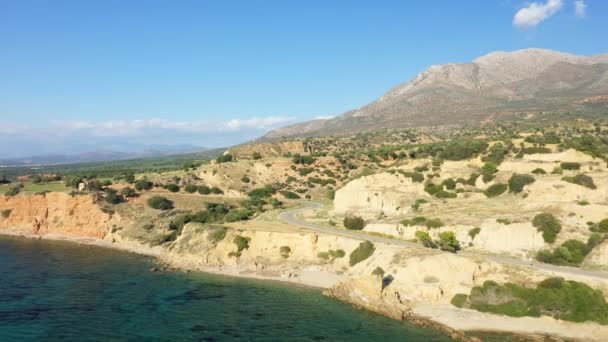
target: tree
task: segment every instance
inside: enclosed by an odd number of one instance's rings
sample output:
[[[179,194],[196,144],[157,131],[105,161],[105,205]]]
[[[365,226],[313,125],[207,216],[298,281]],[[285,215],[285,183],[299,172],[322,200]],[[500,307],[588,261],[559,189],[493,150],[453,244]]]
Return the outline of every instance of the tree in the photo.
[[[219,163],[224,163],[233,161],[233,157],[231,154],[227,153],[223,155],[217,157],[216,161]]]
[[[133,173],[131,172],[127,172],[124,177],[126,182],[132,184],[130,183],[134,183],[135,179],[135,177]]]
[[[544,241],[548,243],[553,243],[556,239],[557,234],[561,231],[561,225],[558,219],[551,214],[547,213],[542,213],[535,216],[532,222],[533,226],[537,228],[538,231],[542,233]]]
[[[121,191],[121,195],[125,197],[136,197],[137,195],[136,191],[133,188],[129,187],[124,187]]]
[[[171,183],[165,186],[166,189],[171,192],[178,192],[180,191],[180,187],[177,184]]]
[[[530,176],[531,175],[520,174],[514,173],[511,177],[508,182],[509,187],[509,191],[514,193],[518,193],[522,192],[524,187],[527,185],[534,183],[535,181],[534,177]]]
[[[450,231],[444,231],[439,234],[439,245],[440,249],[446,251],[450,252],[455,253],[459,250],[460,250],[460,246],[459,242],[456,238],[456,236],[454,232]]]
[[[197,186],[193,184],[187,184],[184,188],[184,190],[188,193],[193,193],[197,191]]]
[[[346,228],[350,230],[362,230],[365,226],[365,222],[362,217],[356,216],[348,216],[344,218],[343,223],[345,227]]]
[[[173,209],[173,202],[170,200],[166,198],[159,196],[154,196],[150,198],[149,198],[147,202],[150,207],[155,209],[166,210]]]

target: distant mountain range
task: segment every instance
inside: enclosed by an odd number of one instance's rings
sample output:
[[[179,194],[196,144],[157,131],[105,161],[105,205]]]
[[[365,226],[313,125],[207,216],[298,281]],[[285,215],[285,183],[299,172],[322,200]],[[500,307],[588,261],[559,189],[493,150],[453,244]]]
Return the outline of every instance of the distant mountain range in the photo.
[[[177,145],[173,146],[157,145],[149,145],[146,150],[135,152],[105,151],[101,150],[75,154],[61,154],[33,156],[20,158],[0,159],[0,166],[22,166],[45,165],[52,165],[82,163],[123,160],[151,157],[156,157],[172,155],[186,154],[196,152],[208,151],[209,149],[192,145]]]
[[[287,137],[343,135],[387,128],[403,128],[490,122],[505,114],[547,112],[579,112],[591,109],[608,112],[608,54],[586,57],[542,49],[526,49],[512,52],[494,52],[479,58],[470,63],[438,65],[432,66],[407,82],[396,86],[374,102],[331,119],[305,122],[277,129],[265,135],[263,140]]]

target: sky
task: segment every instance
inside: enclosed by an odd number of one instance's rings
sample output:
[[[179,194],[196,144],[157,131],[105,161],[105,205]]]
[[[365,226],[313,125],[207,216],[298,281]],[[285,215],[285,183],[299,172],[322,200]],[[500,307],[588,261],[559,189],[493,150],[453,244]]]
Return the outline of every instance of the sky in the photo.
[[[369,103],[397,84],[407,81],[431,65],[455,62],[467,62],[493,51],[508,51],[533,47],[552,49],[577,54],[590,55],[608,52],[608,0],[499,0],[435,1],[219,0],[215,1],[123,0],[0,0],[0,147],[0,159],[45,154],[68,154],[99,150],[144,150],[150,145],[188,145],[219,147],[240,143],[259,136],[276,127],[317,118],[328,118]]]

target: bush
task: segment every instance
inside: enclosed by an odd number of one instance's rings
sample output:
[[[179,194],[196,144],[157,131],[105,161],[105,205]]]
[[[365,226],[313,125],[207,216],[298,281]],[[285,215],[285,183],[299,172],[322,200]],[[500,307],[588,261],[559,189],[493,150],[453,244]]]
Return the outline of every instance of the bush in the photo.
[[[401,221],[401,225],[402,224],[405,226],[409,226],[424,225],[422,224],[426,223],[426,218],[421,216],[417,217],[415,217],[411,219],[405,219]]]
[[[548,148],[544,147],[525,147],[527,148],[523,148],[522,151],[525,154],[547,154],[552,152],[552,150]]]
[[[149,190],[153,187],[153,183],[147,180],[137,180],[139,181],[135,182],[134,186],[137,191]]]
[[[215,244],[219,243],[221,241],[225,238],[227,231],[228,230],[224,227],[220,226],[213,226],[209,228],[208,236],[208,240]]]
[[[474,240],[476,236],[480,233],[481,229],[482,228],[477,227],[470,230],[469,229],[468,235],[472,238],[470,239]]]
[[[252,155],[252,157],[255,161],[256,160],[262,159],[262,155],[258,152],[254,152]]]
[[[538,175],[546,175],[547,173],[544,169],[540,168],[535,168],[537,169],[532,170],[532,173]]]
[[[244,175],[241,179],[242,182],[245,183],[250,183],[251,181],[249,177],[245,176]]]
[[[267,185],[264,187],[255,189],[249,192],[248,195],[251,198],[264,198],[271,197],[276,191],[271,185]]]
[[[480,311],[517,317],[528,316],[538,317],[544,315],[563,320],[577,322],[593,321],[602,324],[608,324],[608,305],[601,291],[592,288],[584,283],[573,281],[568,281],[561,278],[548,278],[538,284],[536,289],[508,283],[500,286],[494,282],[486,281],[483,286],[473,288],[464,306]]]
[[[443,190],[441,190],[436,193],[433,195],[437,198],[446,199],[456,198],[458,194],[450,192]]]
[[[518,193],[522,192],[524,187],[527,185],[534,183],[535,181],[534,177],[527,175],[514,173],[511,177],[508,182],[509,187],[509,191],[514,193]]]
[[[460,245],[457,239],[456,238],[455,233],[451,231],[444,231],[439,234],[439,246],[441,250],[450,252],[455,253],[459,250],[460,250]]]
[[[305,176],[313,172],[315,170],[312,168],[303,167],[305,168],[299,168],[298,172],[300,176]]]
[[[576,162],[561,162],[560,165],[561,169],[566,170],[580,170],[581,164]]]
[[[253,214],[251,210],[247,209],[241,209],[237,210],[233,210],[224,216],[224,220],[227,222],[233,222],[247,220]]]
[[[170,184],[165,185],[165,189],[166,189],[171,192],[179,192],[180,188],[177,184],[170,183]]]
[[[592,177],[582,174],[578,174],[575,176],[571,176],[563,177],[562,180],[571,183],[586,187],[593,190],[597,188]]]
[[[478,155],[486,150],[488,146],[486,142],[478,140],[467,140],[465,141],[461,141],[448,143],[445,147],[443,151],[439,154],[440,158],[447,160],[462,160],[469,159]]]
[[[601,220],[598,224],[598,231],[601,232],[608,232],[608,218]]]
[[[0,216],[4,219],[9,218],[12,211],[12,209],[5,209],[0,212]]]
[[[451,190],[455,189],[456,185],[456,182],[451,178],[447,178],[449,179],[446,179],[441,183],[446,189]]]
[[[362,230],[365,226],[365,222],[362,217],[356,216],[348,216],[344,218],[343,223],[345,227],[346,228],[350,230]]]
[[[508,186],[505,184],[493,184],[484,191],[485,196],[489,198],[498,196],[502,194],[507,190]]]
[[[299,199],[302,197],[297,194],[293,192],[289,191],[282,191],[280,192],[285,198],[290,199]]]
[[[467,300],[468,296],[465,294],[455,294],[451,301],[451,304],[459,308],[463,308]]]
[[[210,188],[210,192],[213,194],[223,194],[223,191],[219,188],[215,186]]]
[[[383,278],[385,273],[385,272],[382,268],[378,266],[372,271],[372,275],[377,276],[375,277]]]
[[[426,219],[425,224],[427,228],[439,228],[445,225],[444,224],[440,219],[434,218],[436,219]]]
[[[225,155],[218,156],[216,160],[218,163],[222,163],[231,162],[233,160],[233,156],[230,154],[223,154]]]
[[[19,186],[13,186],[7,191],[6,191],[4,195],[7,197],[12,197],[18,195],[21,191],[21,187]]]
[[[154,196],[150,198],[149,198],[147,202],[148,206],[155,209],[164,210],[168,210],[173,208],[173,202],[170,200],[166,198],[159,196]]]
[[[587,244],[587,246],[591,249],[595,248],[597,246],[602,242],[605,240],[605,236],[599,233],[595,232],[593,233],[592,233],[588,239]]]
[[[136,197],[137,195],[136,191],[132,188],[130,187],[126,187],[122,189],[121,190],[121,195],[125,197]]]
[[[249,248],[249,243],[251,240],[251,238],[238,235],[233,239],[233,244],[234,242],[237,247],[237,255],[240,256],[240,253],[244,250]]]
[[[184,188],[184,190],[188,193],[193,193],[197,191],[197,186],[193,184],[187,184]]]
[[[283,258],[288,258],[291,252],[291,248],[288,246],[281,246],[280,249],[280,253]]]
[[[105,202],[109,204],[117,204],[122,202],[124,198],[120,195],[119,195],[117,191],[113,189],[106,189],[104,198]]]
[[[375,247],[373,243],[369,241],[361,242],[357,248],[351,252],[350,257],[349,255],[350,260],[349,261],[351,267],[366,259],[370,257],[375,251]]]
[[[205,185],[201,185],[203,186],[197,186],[197,192],[202,195],[207,195],[211,194],[211,191],[209,187]]]
[[[436,245],[428,233],[424,231],[416,231],[415,235],[418,242],[422,244],[424,246],[430,248],[434,248],[438,247]]]
[[[538,231],[542,233],[544,241],[548,243],[553,243],[556,239],[557,234],[561,231],[561,225],[558,219],[551,214],[547,213],[542,213],[535,216],[532,222],[533,226],[537,228]]]
[[[559,247],[552,251],[544,250],[537,253],[537,260],[551,264],[565,266],[577,266],[581,264],[585,257],[591,250],[588,245],[580,241],[571,239],[565,242]]]

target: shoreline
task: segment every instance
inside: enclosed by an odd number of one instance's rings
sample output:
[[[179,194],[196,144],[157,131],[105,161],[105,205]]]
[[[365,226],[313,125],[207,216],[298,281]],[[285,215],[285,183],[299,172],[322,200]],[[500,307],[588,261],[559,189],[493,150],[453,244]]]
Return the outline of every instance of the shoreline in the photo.
[[[463,313],[443,305],[425,304],[413,306],[408,312],[402,312],[400,317],[338,297],[332,294],[333,285],[339,281],[335,279],[329,284],[316,283],[310,279],[300,277],[302,270],[294,271],[292,277],[286,277],[282,275],[269,275],[259,271],[247,270],[240,270],[235,266],[212,267],[177,262],[166,257],[168,253],[161,247],[147,247],[134,243],[129,243],[92,237],[80,237],[71,235],[55,234],[36,234],[14,229],[0,229],[0,235],[33,240],[40,240],[61,241],[69,243],[112,249],[154,258],[153,260],[164,267],[156,271],[198,272],[216,275],[279,282],[286,284],[310,288],[321,291],[325,295],[346,304],[396,320],[404,321],[418,327],[434,329],[456,341],[471,342],[479,342],[483,340],[476,335],[481,334],[491,336],[507,336],[531,341],[535,341],[540,339],[548,341],[588,341],[587,337],[564,333],[564,326],[576,329],[576,323],[544,318],[545,324],[554,325],[550,331],[536,331],[537,318],[529,318],[529,322],[525,322],[518,318],[492,315],[480,312],[469,310],[465,313],[466,319],[462,320]],[[482,322],[492,321],[491,327],[481,323],[471,324],[472,320]],[[346,276],[337,276],[342,280]]]

